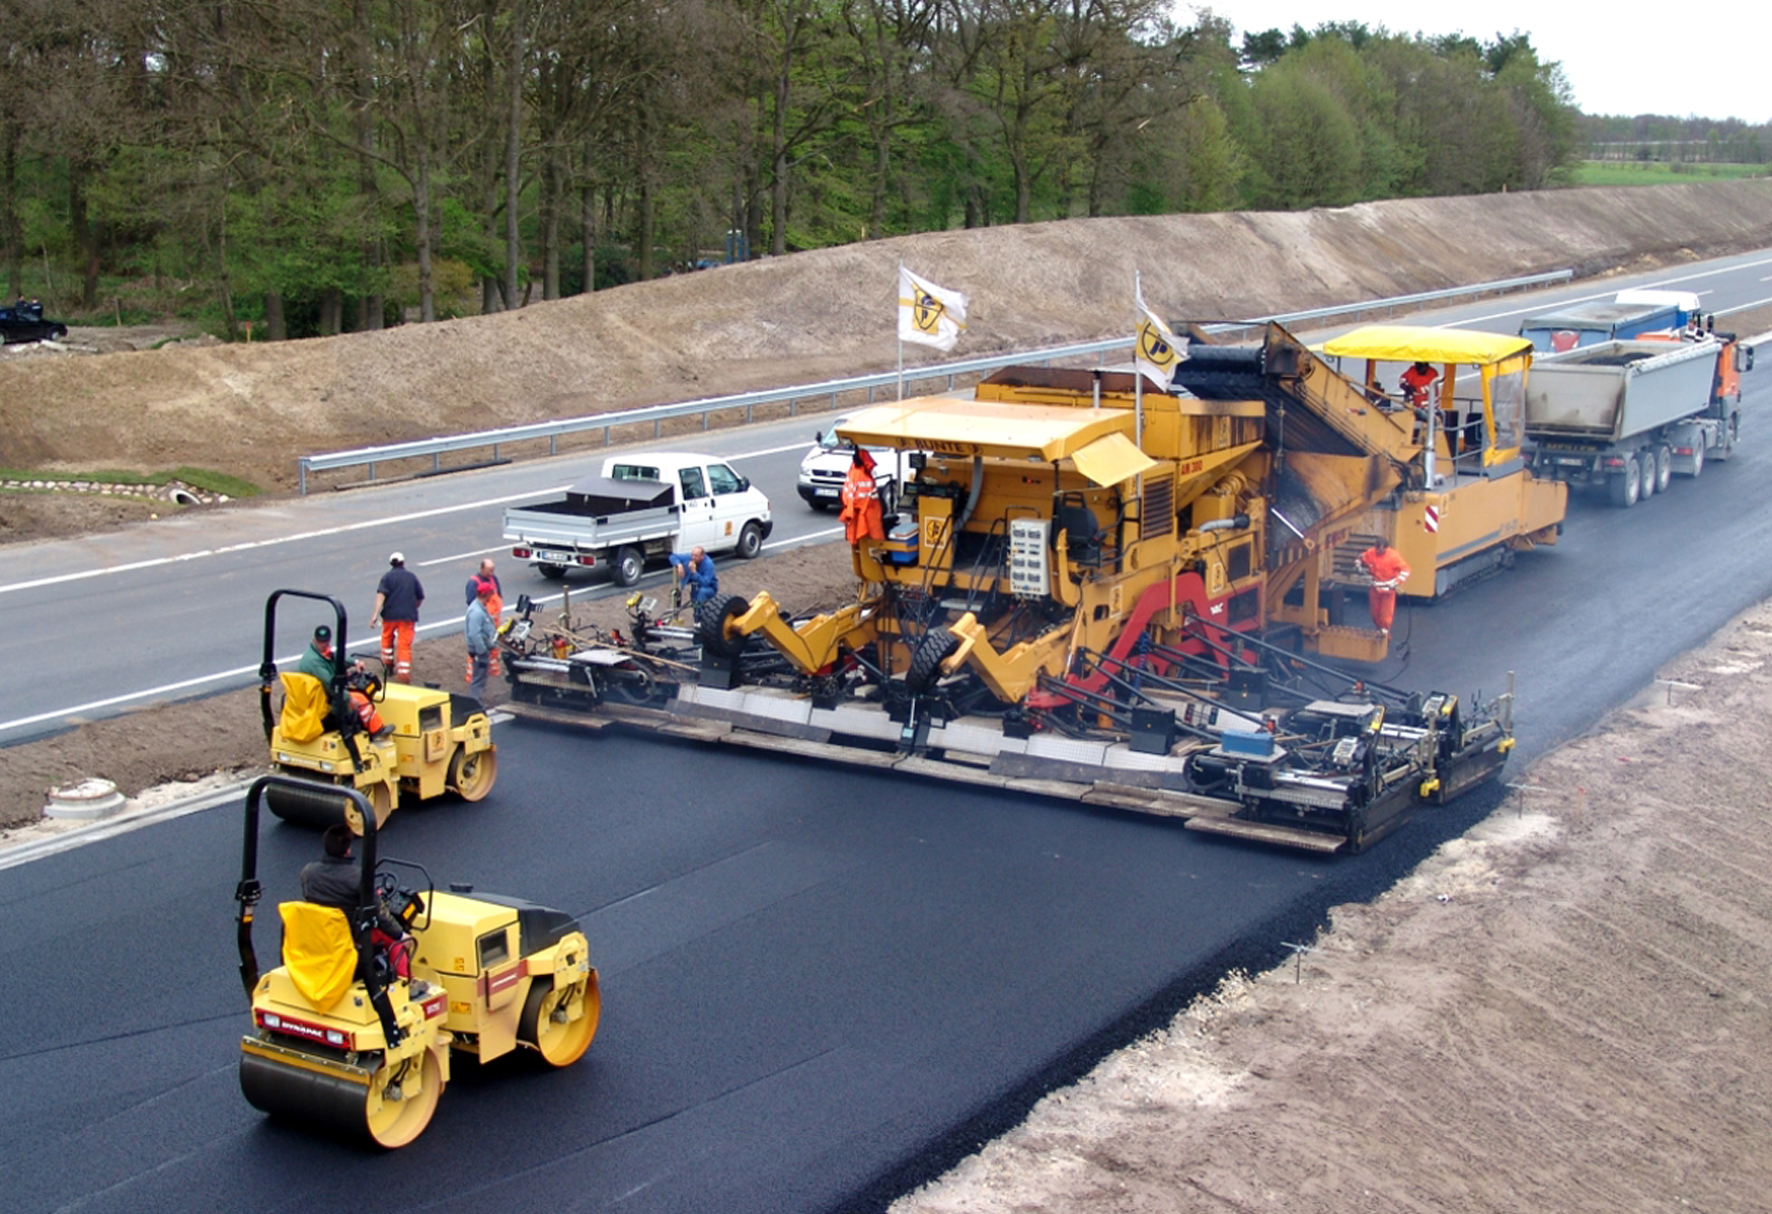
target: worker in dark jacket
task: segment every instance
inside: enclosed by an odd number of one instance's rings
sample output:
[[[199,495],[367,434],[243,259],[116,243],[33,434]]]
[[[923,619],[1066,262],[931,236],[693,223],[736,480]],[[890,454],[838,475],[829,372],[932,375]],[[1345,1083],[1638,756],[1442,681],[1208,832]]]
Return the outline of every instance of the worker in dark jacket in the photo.
[[[395,682],[411,683],[412,645],[424,592],[418,577],[405,568],[403,553],[393,552],[389,559],[390,567],[378,584],[370,624],[381,628],[382,657]]]
[[[353,834],[348,826],[335,824],[327,827],[322,836],[323,856],[300,869],[300,882],[303,899],[321,906],[335,907],[350,913],[358,907],[361,891],[359,867],[351,852]],[[406,933],[384,906],[378,904],[378,929],[396,941]]]

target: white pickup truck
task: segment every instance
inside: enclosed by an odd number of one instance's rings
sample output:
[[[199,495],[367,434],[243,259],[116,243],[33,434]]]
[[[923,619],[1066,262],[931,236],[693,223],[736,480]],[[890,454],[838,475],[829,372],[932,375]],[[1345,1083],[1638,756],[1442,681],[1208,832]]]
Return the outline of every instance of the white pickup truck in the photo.
[[[613,456],[605,460],[600,474],[571,485],[563,500],[505,509],[503,538],[513,543],[512,555],[535,566],[545,578],[561,579],[569,568],[589,569],[607,565],[616,584],[625,587],[637,583],[647,563],[699,545],[712,555],[730,551],[745,559],[756,557],[773,527],[768,498],[719,458],[699,454],[646,452]]]

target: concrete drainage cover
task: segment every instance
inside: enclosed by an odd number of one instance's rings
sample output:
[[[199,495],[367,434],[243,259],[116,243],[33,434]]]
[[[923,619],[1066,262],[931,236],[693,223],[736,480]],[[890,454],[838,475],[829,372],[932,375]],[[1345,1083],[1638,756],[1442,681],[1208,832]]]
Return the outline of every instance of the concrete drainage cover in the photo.
[[[78,819],[98,819],[114,813],[125,805],[125,799],[112,781],[94,777],[69,786],[51,789],[45,811],[48,817]]]

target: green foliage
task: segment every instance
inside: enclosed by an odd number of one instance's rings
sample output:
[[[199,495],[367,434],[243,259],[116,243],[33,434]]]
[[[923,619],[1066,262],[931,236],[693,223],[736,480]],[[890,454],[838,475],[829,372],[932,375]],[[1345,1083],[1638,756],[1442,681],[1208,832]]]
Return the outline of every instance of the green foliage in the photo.
[[[1668,184],[1683,181],[1714,179],[1732,180],[1766,176],[1769,168],[1762,164],[1669,162],[1665,161],[1604,161],[1586,160],[1576,166],[1572,174],[1572,184],[1587,186],[1622,186]]]
[[[594,248],[597,288],[690,262],[736,230],[752,255],[942,228],[1105,214],[1338,205],[1385,197],[1529,188],[1569,181],[1580,147],[1629,139],[1671,141],[1710,160],[1767,161],[1767,131],[1738,124],[1581,118],[1557,65],[1541,62],[1528,34],[1403,36],[1354,20],[1241,34],[1206,10],[1185,26],[1158,0],[1092,6],[1035,0],[1012,6],[860,0],[711,0],[680,10],[628,0],[582,5],[490,0],[479,8],[426,0],[293,0],[280,7],[79,7],[80,37],[63,38],[67,10],[21,8],[13,33],[18,78],[57,79],[83,104],[20,109],[9,195],[0,196],[0,253],[13,284],[48,301],[84,301],[93,320],[165,306],[230,336],[279,309],[291,336],[353,323],[360,305],[390,318],[474,311],[488,283],[540,284],[544,293],[584,289],[583,248]],[[518,149],[514,181],[507,179],[507,136]]]
[[[169,471],[146,473],[129,470],[103,469],[79,472],[28,470],[0,468],[0,480],[34,480],[60,482],[80,481],[130,485],[164,485],[176,480],[206,492],[225,494],[232,498],[253,497],[263,492],[262,488],[251,482],[218,471],[183,466]]]

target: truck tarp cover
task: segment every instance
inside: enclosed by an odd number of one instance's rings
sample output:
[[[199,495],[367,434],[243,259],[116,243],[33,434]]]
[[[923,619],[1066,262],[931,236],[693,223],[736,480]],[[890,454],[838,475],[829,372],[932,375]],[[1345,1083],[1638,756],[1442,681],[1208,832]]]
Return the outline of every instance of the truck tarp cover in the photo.
[[[1533,342],[1523,337],[1464,330],[1403,326],[1367,326],[1328,341],[1321,348],[1323,353],[1335,357],[1353,357],[1383,361],[1445,363],[1483,366],[1493,364],[1532,350]]]
[[[593,508],[600,512],[620,512],[654,506],[669,505],[671,498],[671,486],[663,481],[628,479],[616,479],[600,476],[593,476],[582,479],[567,490],[568,501],[575,505],[582,504]]]
[[[987,456],[1053,463],[1074,455],[1109,435],[1121,435],[1135,452],[1137,448],[1129,441],[1137,423],[1130,410],[1110,408],[1092,409],[932,397],[876,406],[858,412],[837,430],[840,436],[859,445],[929,451],[942,456]]]

